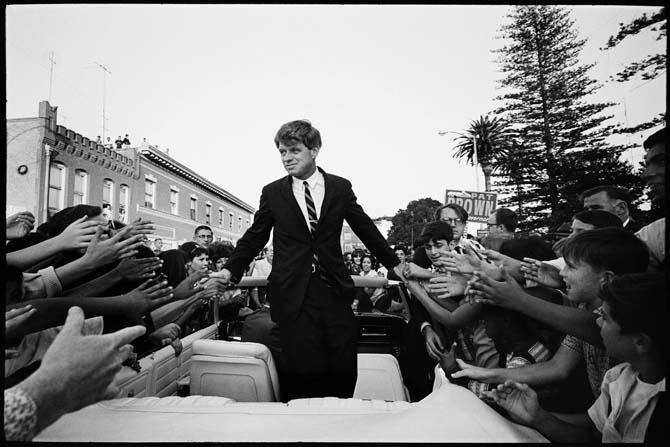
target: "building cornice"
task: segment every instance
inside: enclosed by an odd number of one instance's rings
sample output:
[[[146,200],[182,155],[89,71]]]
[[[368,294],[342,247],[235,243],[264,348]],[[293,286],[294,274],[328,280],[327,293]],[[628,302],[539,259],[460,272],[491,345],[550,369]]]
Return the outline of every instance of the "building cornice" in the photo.
[[[250,205],[238,198],[212,182],[197,174],[190,169],[154,147],[146,145],[138,149],[138,151],[141,157],[163,168],[192,183],[213,193],[219,197],[228,201],[251,213],[255,213],[255,209]]]

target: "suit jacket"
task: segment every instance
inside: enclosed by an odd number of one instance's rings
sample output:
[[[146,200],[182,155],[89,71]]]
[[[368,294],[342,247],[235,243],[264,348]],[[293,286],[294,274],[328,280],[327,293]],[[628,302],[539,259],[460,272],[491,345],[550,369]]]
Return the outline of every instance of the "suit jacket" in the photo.
[[[265,245],[273,228],[273,244],[274,252],[273,267],[268,279],[268,285],[272,298],[271,312],[273,321],[284,322],[290,321],[298,315],[310,278],[313,253],[317,254],[321,266],[337,283],[343,298],[351,302],[355,296],[353,282],[344,264],[340,244],[343,220],[347,220],[352,229],[365,245],[389,270],[399,263],[397,258],[377,228],[358,203],[348,179],[325,173],[319,168],[325,179],[325,193],[315,234],[312,236],[292,190],[292,177],[287,176],[265,186],[262,191],[259,208],[255,216],[253,224],[238,242],[235,250],[224,267],[232,273],[232,281],[238,280],[246,267]]]

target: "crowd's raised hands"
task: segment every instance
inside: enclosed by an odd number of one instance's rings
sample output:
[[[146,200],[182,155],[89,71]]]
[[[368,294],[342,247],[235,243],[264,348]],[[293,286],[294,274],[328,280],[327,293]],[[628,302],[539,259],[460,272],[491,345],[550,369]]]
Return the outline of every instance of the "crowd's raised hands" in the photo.
[[[499,281],[482,272],[475,272],[473,278],[468,283],[468,295],[469,299],[477,303],[491,304],[513,309],[519,296],[525,293],[521,286],[504,267],[498,267],[503,279]]]
[[[84,255],[84,259],[99,266],[106,265],[115,261],[131,257],[137,254],[136,248],[142,244],[142,235],[138,235],[123,239],[130,233],[130,227],[125,227],[110,238],[102,238],[105,228],[99,225],[89,242]]]
[[[6,219],[6,240],[19,239],[25,237],[33,229],[35,222],[35,218],[33,214],[28,211],[24,211],[10,216]]]

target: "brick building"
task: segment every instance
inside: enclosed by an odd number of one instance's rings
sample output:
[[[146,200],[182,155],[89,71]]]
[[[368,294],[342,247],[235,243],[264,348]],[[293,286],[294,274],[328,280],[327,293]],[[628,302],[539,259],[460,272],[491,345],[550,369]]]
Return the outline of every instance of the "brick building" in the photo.
[[[151,145],[111,149],[57,124],[57,107],[52,107],[46,100],[39,104],[38,117],[7,119],[7,215],[26,209],[34,214],[38,225],[46,220],[48,216],[59,210],[76,204],[109,205],[114,219],[128,223],[138,217],[154,221],[156,228],[156,236],[163,239],[165,248],[174,248],[180,243],[192,239],[195,226],[206,224],[212,227],[215,238],[236,241],[250,225],[255,211],[252,207],[210,181],[205,179]]]

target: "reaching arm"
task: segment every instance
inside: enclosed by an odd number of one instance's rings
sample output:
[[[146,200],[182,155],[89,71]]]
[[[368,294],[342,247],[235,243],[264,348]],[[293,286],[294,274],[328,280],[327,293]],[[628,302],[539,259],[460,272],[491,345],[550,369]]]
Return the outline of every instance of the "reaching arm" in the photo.
[[[535,428],[552,441],[557,442],[583,442],[596,440],[597,429],[587,414],[576,414],[564,419],[543,409],[539,404],[536,392],[526,384],[508,380],[487,394],[496,403],[506,410],[515,421]]]
[[[7,264],[25,270],[41,261],[54,255],[62,251],[67,250],[86,248],[95,234],[98,223],[97,221],[86,221],[87,216],[84,216],[71,224],[60,234],[47,240],[23,249],[12,252],[6,254],[6,258]]]
[[[596,323],[597,316],[593,313],[588,311],[552,303],[537,298],[525,292],[505,269],[503,276],[503,281],[497,281],[485,275],[475,274],[480,280],[471,284],[471,294],[476,295],[477,301],[501,306],[521,313],[548,325],[563,333],[571,335],[597,346],[602,346],[602,340],[600,336],[600,329]]]
[[[70,307],[77,306],[83,309],[89,317],[100,316],[124,316],[134,322],[139,322],[142,315],[154,308],[167,303],[173,298],[170,287],[165,284],[151,284],[149,280],[130,292],[121,296],[88,298],[75,297],[39,299],[7,306],[6,311],[19,307],[29,305],[36,310],[36,316],[24,322],[13,334],[15,339],[19,340],[24,335],[60,325],[65,318]]]
[[[482,305],[478,304],[471,305],[467,304],[460,306],[452,312],[439,305],[436,301],[429,297],[423,288],[415,281],[409,281],[407,286],[415,297],[422,303],[431,315],[448,328],[455,329],[460,328],[476,320],[481,313]]]
[[[550,360],[518,368],[482,368],[470,365],[457,358],[458,365],[462,369],[451,376],[455,378],[466,377],[487,383],[502,383],[507,380],[511,380],[532,385],[543,385],[563,381],[567,379],[570,373],[579,366],[580,359],[580,355],[576,352],[562,345]]]

